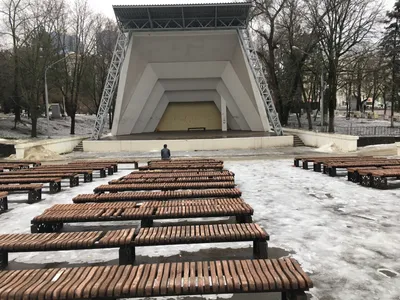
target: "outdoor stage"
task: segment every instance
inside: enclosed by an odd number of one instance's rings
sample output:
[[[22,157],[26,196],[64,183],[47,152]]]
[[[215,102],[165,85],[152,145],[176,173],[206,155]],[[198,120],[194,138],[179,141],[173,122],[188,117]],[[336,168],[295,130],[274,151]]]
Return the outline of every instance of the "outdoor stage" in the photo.
[[[181,131],[179,132],[164,132],[144,133],[129,135],[104,137],[100,140],[87,140],[83,141],[83,147],[85,152],[122,152],[126,151],[133,152],[137,151],[142,152],[159,151],[162,147],[164,143],[169,145],[167,146],[175,151],[191,151],[214,150],[239,149],[258,149],[293,146],[293,135],[275,136],[268,132],[234,131],[229,131],[225,132],[219,131]]]

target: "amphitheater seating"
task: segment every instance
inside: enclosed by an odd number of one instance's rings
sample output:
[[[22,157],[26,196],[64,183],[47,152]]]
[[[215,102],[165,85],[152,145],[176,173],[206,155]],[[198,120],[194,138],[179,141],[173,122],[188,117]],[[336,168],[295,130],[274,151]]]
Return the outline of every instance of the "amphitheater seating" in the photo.
[[[49,183],[50,191],[50,193],[57,193],[61,191],[61,180],[63,180],[59,177],[41,178],[34,178],[28,177],[30,178],[14,178],[6,179],[0,178],[0,185],[16,184],[20,184],[41,183]]]
[[[177,199],[199,198],[220,197],[240,197],[241,193],[239,189],[235,188],[229,188],[225,189],[219,189],[197,190],[190,190],[168,191],[147,191],[125,192],[118,193],[96,194],[82,194],[77,196],[73,198],[73,203],[100,202],[112,202],[146,200],[154,200]]]
[[[222,217],[235,216],[237,223],[247,223],[251,222],[251,217],[253,213],[253,209],[240,198],[219,198],[217,199],[179,200],[161,201],[131,202],[95,203],[56,205],[46,210],[40,215],[34,218],[31,222],[31,232],[35,233],[40,232],[54,232],[61,229],[64,223],[87,222],[125,221],[140,220],[142,227],[149,227],[153,225],[153,220],[160,219],[192,218],[209,217]]]
[[[27,191],[28,193],[28,203],[33,203],[41,200],[42,198],[42,192],[43,184],[8,184],[6,185],[0,185],[0,191],[5,192],[18,192]]]
[[[227,182],[181,182],[159,183],[135,183],[123,184],[103,185],[99,186],[94,189],[94,193],[117,192],[131,191],[160,190],[164,191],[179,190],[187,190],[185,189],[193,190],[197,189],[226,188],[234,188],[235,184],[232,180]]]
[[[282,293],[282,299],[307,299],[304,292],[313,287],[311,279],[301,268],[296,260],[289,258],[279,259],[228,260],[142,264],[134,266],[130,265],[116,266],[90,266],[71,268],[39,269],[0,272],[0,298],[4,300],[13,299],[51,299],[56,300],[67,299],[113,299],[143,297],[219,294],[275,292]]]
[[[119,247],[119,264],[132,264],[135,260],[135,247],[181,244],[206,243],[233,242],[249,241],[253,243],[253,255],[257,258],[267,258],[267,241],[269,238],[268,234],[257,224],[211,224],[209,225],[172,226],[132,229],[127,229],[108,231],[104,232],[100,231],[78,232],[39,234],[6,234],[0,235],[0,267],[6,267],[8,264],[8,253],[13,252],[61,251],[70,250],[88,249],[109,248]]]

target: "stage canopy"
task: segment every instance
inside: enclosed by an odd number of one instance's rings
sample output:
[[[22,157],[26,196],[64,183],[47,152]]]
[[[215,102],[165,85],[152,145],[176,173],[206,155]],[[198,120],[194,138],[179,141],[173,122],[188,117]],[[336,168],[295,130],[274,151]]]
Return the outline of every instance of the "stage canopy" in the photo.
[[[187,4],[165,5],[114,5],[113,8],[121,30],[126,31],[140,31],[163,30],[206,30],[242,28],[247,27],[251,3],[247,1],[245,2],[223,3],[201,4]]]

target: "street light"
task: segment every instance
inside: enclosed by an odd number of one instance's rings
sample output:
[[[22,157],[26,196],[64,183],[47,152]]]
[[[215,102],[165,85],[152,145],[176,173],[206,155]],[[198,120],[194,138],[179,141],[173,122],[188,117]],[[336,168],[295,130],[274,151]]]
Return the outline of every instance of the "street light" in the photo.
[[[325,126],[324,125],[324,104],[323,106],[324,100],[324,96],[323,96],[325,89],[325,85],[323,73],[324,73],[324,67],[322,62],[321,64],[321,89],[320,102],[321,120],[321,127]],[[306,52],[298,47],[296,46],[292,46],[292,49],[295,49],[305,54],[310,55],[311,53]]]
[[[47,79],[47,72],[51,67],[69,57],[67,55],[62,58],[54,62],[45,68],[44,80],[45,82],[45,95],[46,107],[47,125],[47,135],[49,139],[50,137],[50,127],[49,108],[48,94]]]

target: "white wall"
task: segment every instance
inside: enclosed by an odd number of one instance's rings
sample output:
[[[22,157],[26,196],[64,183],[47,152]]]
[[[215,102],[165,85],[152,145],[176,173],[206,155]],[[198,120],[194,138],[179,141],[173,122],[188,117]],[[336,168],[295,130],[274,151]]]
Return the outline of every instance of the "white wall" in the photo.
[[[244,130],[261,131],[269,131],[269,125],[262,101],[257,90],[245,57],[243,53],[235,30],[219,31],[163,32],[133,33],[122,69],[119,83],[112,135],[126,135],[143,132],[147,129],[155,126],[149,126],[151,117],[155,112],[158,105],[164,106],[160,103],[164,92],[175,91],[174,87],[167,88],[161,81],[175,80],[175,89],[190,91],[201,90],[205,80],[222,81],[231,96],[221,95],[227,102],[228,114],[228,121],[234,119],[230,127]],[[236,107],[240,113],[235,112]]]
[[[123,140],[119,141],[111,140],[99,140],[101,141],[86,140],[83,142],[84,152],[90,152],[149,152],[161,150],[162,144],[166,143],[172,151],[186,151],[217,150],[240,149],[264,149],[268,148],[293,146],[293,136],[280,136],[276,137],[255,137],[237,138],[215,139],[202,139],[180,140],[135,140]]]
[[[59,154],[69,153],[73,151],[73,150],[81,141],[85,139],[85,137],[75,137],[71,138],[55,139],[46,140],[42,140],[35,142],[23,143],[15,145],[16,155],[16,159],[23,159],[25,156],[25,151],[26,151],[33,147],[40,146],[44,147],[44,148]]]
[[[303,142],[307,146],[315,147],[319,147],[333,143],[340,151],[347,152],[357,151],[357,142],[359,138],[358,136],[343,135],[339,134],[320,133],[309,131],[300,130],[292,129],[284,129],[285,133],[297,135]]]

